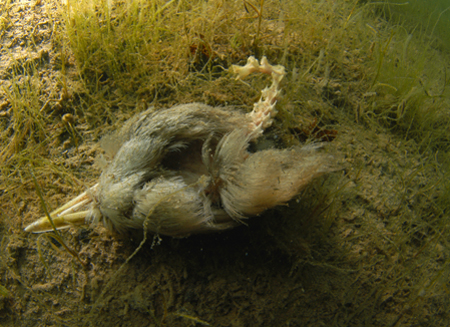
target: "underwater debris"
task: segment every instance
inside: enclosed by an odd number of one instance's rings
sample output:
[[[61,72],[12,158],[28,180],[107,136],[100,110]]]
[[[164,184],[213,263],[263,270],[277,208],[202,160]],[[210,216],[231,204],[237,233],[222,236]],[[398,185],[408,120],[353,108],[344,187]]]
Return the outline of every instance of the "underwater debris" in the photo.
[[[122,233],[130,229],[144,229],[152,233],[180,237],[198,233],[220,231],[239,225],[244,218],[258,215],[270,208],[287,202],[296,195],[315,178],[332,170],[333,158],[317,151],[322,145],[315,144],[287,149],[270,149],[251,153],[247,150],[249,143],[255,141],[272,122],[277,112],[275,106],[279,92],[279,84],[285,74],[284,66],[271,66],[264,56],[260,63],[251,56],[245,66],[232,66],[232,70],[241,80],[255,71],[272,75],[272,85],[262,91],[261,99],[255,104],[252,112],[245,114],[231,107],[216,108],[201,103],[183,104],[164,110],[149,109],[133,117],[114,135],[103,139],[101,144],[114,158],[103,171],[98,183],[82,194],[50,214],[56,229],[68,228],[73,225],[102,223],[108,229]],[[25,228],[25,231],[38,233],[52,230],[52,224],[46,216]]]

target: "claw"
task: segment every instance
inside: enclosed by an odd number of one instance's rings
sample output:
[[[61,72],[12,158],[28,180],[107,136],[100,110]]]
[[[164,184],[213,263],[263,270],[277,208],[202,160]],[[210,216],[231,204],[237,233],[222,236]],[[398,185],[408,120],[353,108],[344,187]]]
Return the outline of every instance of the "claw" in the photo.
[[[81,225],[85,224],[85,220],[90,210],[77,211],[87,207],[93,200],[92,194],[96,192],[98,184],[95,185],[72,200],[50,213],[53,223],[57,230],[65,229],[75,225]],[[47,232],[53,230],[53,226],[47,216],[44,216],[26,227],[24,231],[28,232],[39,233]]]

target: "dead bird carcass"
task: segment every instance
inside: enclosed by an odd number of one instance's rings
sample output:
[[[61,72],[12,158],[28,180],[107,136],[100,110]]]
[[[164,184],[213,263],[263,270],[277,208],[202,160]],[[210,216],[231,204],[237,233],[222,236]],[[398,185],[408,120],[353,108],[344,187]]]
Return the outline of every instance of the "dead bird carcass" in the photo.
[[[82,194],[50,214],[56,229],[63,229],[73,225],[102,223],[109,229],[121,233],[131,229],[143,229],[156,234],[184,237],[192,234],[225,230],[240,224],[242,219],[260,214],[267,209],[287,202],[315,178],[332,170],[333,158],[317,151],[318,144],[281,150],[271,149],[251,153],[247,150],[250,142],[255,141],[271,123],[277,112],[275,106],[279,90],[279,84],[285,74],[284,66],[271,66],[265,57],[259,62],[251,56],[245,66],[232,66],[233,70],[241,79],[255,71],[272,75],[272,85],[262,91],[262,96],[251,113],[245,114],[232,108],[215,108],[199,103],[179,105],[166,110],[148,110],[130,119],[120,131],[106,143],[116,144],[117,150],[112,161],[103,171],[98,183]],[[24,228],[29,232],[45,232],[53,229],[48,217],[44,217]]]

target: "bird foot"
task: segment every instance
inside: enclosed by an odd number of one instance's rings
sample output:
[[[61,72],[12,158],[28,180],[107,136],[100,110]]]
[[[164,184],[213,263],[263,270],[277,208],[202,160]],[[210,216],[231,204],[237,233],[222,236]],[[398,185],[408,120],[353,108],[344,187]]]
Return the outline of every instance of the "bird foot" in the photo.
[[[98,183],[86,191],[49,214],[51,222],[47,216],[42,217],[25,228],[23,231],[37,233],[41,233],[51,231],[55,229],[59,230],[68,228],[72,226],[85,224],[85,219],[89,212],[89,210],[83,210],[84,206],[87,208],[93,199],[92,195],[97,191]]]

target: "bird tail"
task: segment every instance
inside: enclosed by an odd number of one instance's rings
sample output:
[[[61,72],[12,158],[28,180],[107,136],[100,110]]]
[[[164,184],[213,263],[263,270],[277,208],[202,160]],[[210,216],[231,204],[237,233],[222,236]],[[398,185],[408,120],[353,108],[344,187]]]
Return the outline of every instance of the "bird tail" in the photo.
[[[326,173],[337,170],[333,165],[335,161],[333,156],[319,151],[321,144],[315,144],[281,150],[277,149],[271,149],[257,152],[252,154],[247,152],[246,159],[242,157],[241,151],[232,151],[237,147],[242,149],[242,138],[238,137],[237,132],[231,132],[222,148],[218,149],[218,153],[228,154],[220,158],[223,161],[219,175],[222,186],[220,192],[221,201],[225,209],[230,216],[238,220],[245,217],[258,215],[270,208],[286,203],[295,196],[313,180]],[[233,153],[241,158],[233,158]]]

